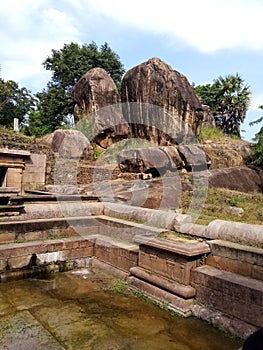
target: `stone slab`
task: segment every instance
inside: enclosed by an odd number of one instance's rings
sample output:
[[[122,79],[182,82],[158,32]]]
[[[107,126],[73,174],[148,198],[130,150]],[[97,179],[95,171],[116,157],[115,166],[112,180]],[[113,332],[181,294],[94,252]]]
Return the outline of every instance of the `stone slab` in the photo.
[[[195,289],[189,285],[187,286],[176,282],[155,274],[151,271],[147,270],[137,267],[134,267],[130,269],[130,273],[134,276],[138,278],[148,282],[163,289],[181,297],[186,299],[195,297]]]
[[[204,266],[192,270],[192,284],[196,291],[196,299],[204,305],[220,311],[226,314],[251,324],[252,326],[262,327],[263,323],[263,282],[253,279],[245,277],[229,272],[219,270],[208,266]]]
[[[191,309],[193,303],[193,299],[184,299],[182,298],[150,284],[135,277],[131,276],[132,277],[128,277],[128,281],[132,287],[138,289],[144,293],[148,296],[156,300],[161,304],[165,303],[167,308],[171,310],[175,311],[187,317],[192,314]]]
[[[235,260],[263,267],[263,249],[261,248],[253,247],[239,244],[231,242],[220,240],[213,240],[207,242],[211,249],[211,253],[214,255]]]
[[[214,220],[208,224],[207,228],[206,233],[207,238],[214,239],[236,242],[263,244],[263,225],[256,225],[230,221],[220,220]]]
[[[210,253],[210,248],[208,244],[204,241],[200,242],[196,240],[191,240],[179,238],[173,240],[169,240],[161,238],[151,238],[151,239],[142,236],[137,238],[136,243],[168,252],[171,252],[181,256],[190,257],[194,257],[208,253]]]
[[[28,350],[32,349],[45,350],[66,350],[49,331],[40,323],[33,317],[29,311],[25,310],[20,312],[15,315],[11,315],[5,316],[0,318],[0,322],[1,334],[0,345],[1,349],[11,349]]]

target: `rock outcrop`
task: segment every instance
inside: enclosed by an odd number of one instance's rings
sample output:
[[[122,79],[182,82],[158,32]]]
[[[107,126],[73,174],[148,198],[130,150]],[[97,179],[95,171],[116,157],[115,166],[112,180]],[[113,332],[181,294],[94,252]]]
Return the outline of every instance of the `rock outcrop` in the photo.
[[[92,135],[95,140],[101,147],[105,148],[109,147],[113,139],[117,139],[128,136],[129,131],[129,127],[122,117],[121,107],[119,104],[119,97],[117,88],[113,80],[103,68],[93,68],[80,78],[80,79],[75,85],[73,91],[73,97],[75,102],[74,113],[75,122],[79,120],[83,117],[87,118],[89,127],[92,126]]]
[[[252,169],[245,166],[239,166],[235,167],[222,169],[216,169],[211,171],[209,178],[209,187],[225,188],[242,192],[263,192],[263,171],[259,170]]]
[[[141,173],[150,173],[154,176],[159,176],[163,174],[168,170],[173,171],[177,169],[185,168],[190,171],[192,168],[199,169],[206,169],[210,166],[211,160],[207,157],[202,149],[196,145],[181,145],[177,146],[162,146],[143,148],[125,149],[118,153],[116,157],[120,170],[124,172]]]
[[[42,142],[48,145],[52,150],[54,152],[58,154],[63,157],[72,158],[80,158],[82,157],[87,158],[89,155],[92,148],[88,139],[84,135],[83,133],[77,130],[72,129],[68,130],[58,129],[52,133],[47,135],[42,138]]]
[[[129,70],[125,75],[122,82],[121,93],[121,101],[125,103],[123,111],[124,117],[130,125],[132,130],[133,136],[151,140],[160,145],[163,145],[180,143],[187,133],[191,130],[193,135],[197,135],[203,119],[203,111],[201,103],[185,76],[174,70],[167,64],[158,58],[152,58],[147,61]]]

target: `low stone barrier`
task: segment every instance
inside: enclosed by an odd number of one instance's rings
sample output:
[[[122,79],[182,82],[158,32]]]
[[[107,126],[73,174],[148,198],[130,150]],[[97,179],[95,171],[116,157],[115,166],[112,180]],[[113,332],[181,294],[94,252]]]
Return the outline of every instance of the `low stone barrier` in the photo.
[[[206,238],[213,239],[218,239],[227,241],[248,243],[263,244],[263,225],[255,225],[237,222],[220,220],[214,220],[208,224],[205,234]]]
[[[236,329],[232,329],[232,331],[242,337],[247,337],[247,330],[250,330],[252,325],[255,327],[261,327],[263,323],[263,282],[253,279],[241,276],[234,273],[220,270],[210,266],[206,265],[193,269],[191,275],[192,285],[196,290],[196,300],[208,309],[212,309],[218,311],[218,323],[220,323],[221,313],[228,316],[228,321],[222,327],[227,328],[233,327],[233,320],[238,320],[240,321]]]
[[[211,254],[207,258],[205,263],[209,265],[224,271],[228,271],[244,276],[263,281],[263,249],[255,247],[248,246],[226,241],[220,240],[213,240],[208,242],[211,250]]]
[[[191,215],[182,214],[178,214],[172,211],[156,210],[155,209],[143,208],[134,206],[124,205],[116,203],[110,203],[106,202],[108,203],[104,203],[104,215],[106,215],[123,219],[135,221],[143,223],[147,225],[164,228],[165,229],[173,229],[177,226],[183,223],[191,222],[192,220]]]

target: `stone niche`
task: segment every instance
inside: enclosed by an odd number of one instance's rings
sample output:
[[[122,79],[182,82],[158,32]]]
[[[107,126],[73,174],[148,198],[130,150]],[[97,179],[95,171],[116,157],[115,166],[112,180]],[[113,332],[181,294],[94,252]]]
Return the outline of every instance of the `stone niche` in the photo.
[[[30,152],[22,150],[6,149],[0,149],[0,188],[16,188],[19,194],[24,194],[25,190],[39,186],[45,184],[46,159],[46,155],[35,154],[31,154]]]

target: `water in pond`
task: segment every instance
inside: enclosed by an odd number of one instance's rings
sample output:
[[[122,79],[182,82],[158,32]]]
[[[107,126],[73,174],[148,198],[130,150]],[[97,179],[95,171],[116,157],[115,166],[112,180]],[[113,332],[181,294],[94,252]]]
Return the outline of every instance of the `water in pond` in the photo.
[[[237,350],[241,344],[240,340],[229,338],[225,335],[206,323],[194,318],[187,319],[170,314],[155,305],[135,296],[129,292],[124,293],[116,292],[123,284],[113,283],[112,278],[98,271],[82,270],[81,274],[69,272],[55,274],[52,279],[44,280],[23,280],[0,284],[0,349],[25,350],[60,350],[64,349],[75,350],[91,349],[102,350],[173,350]]]

